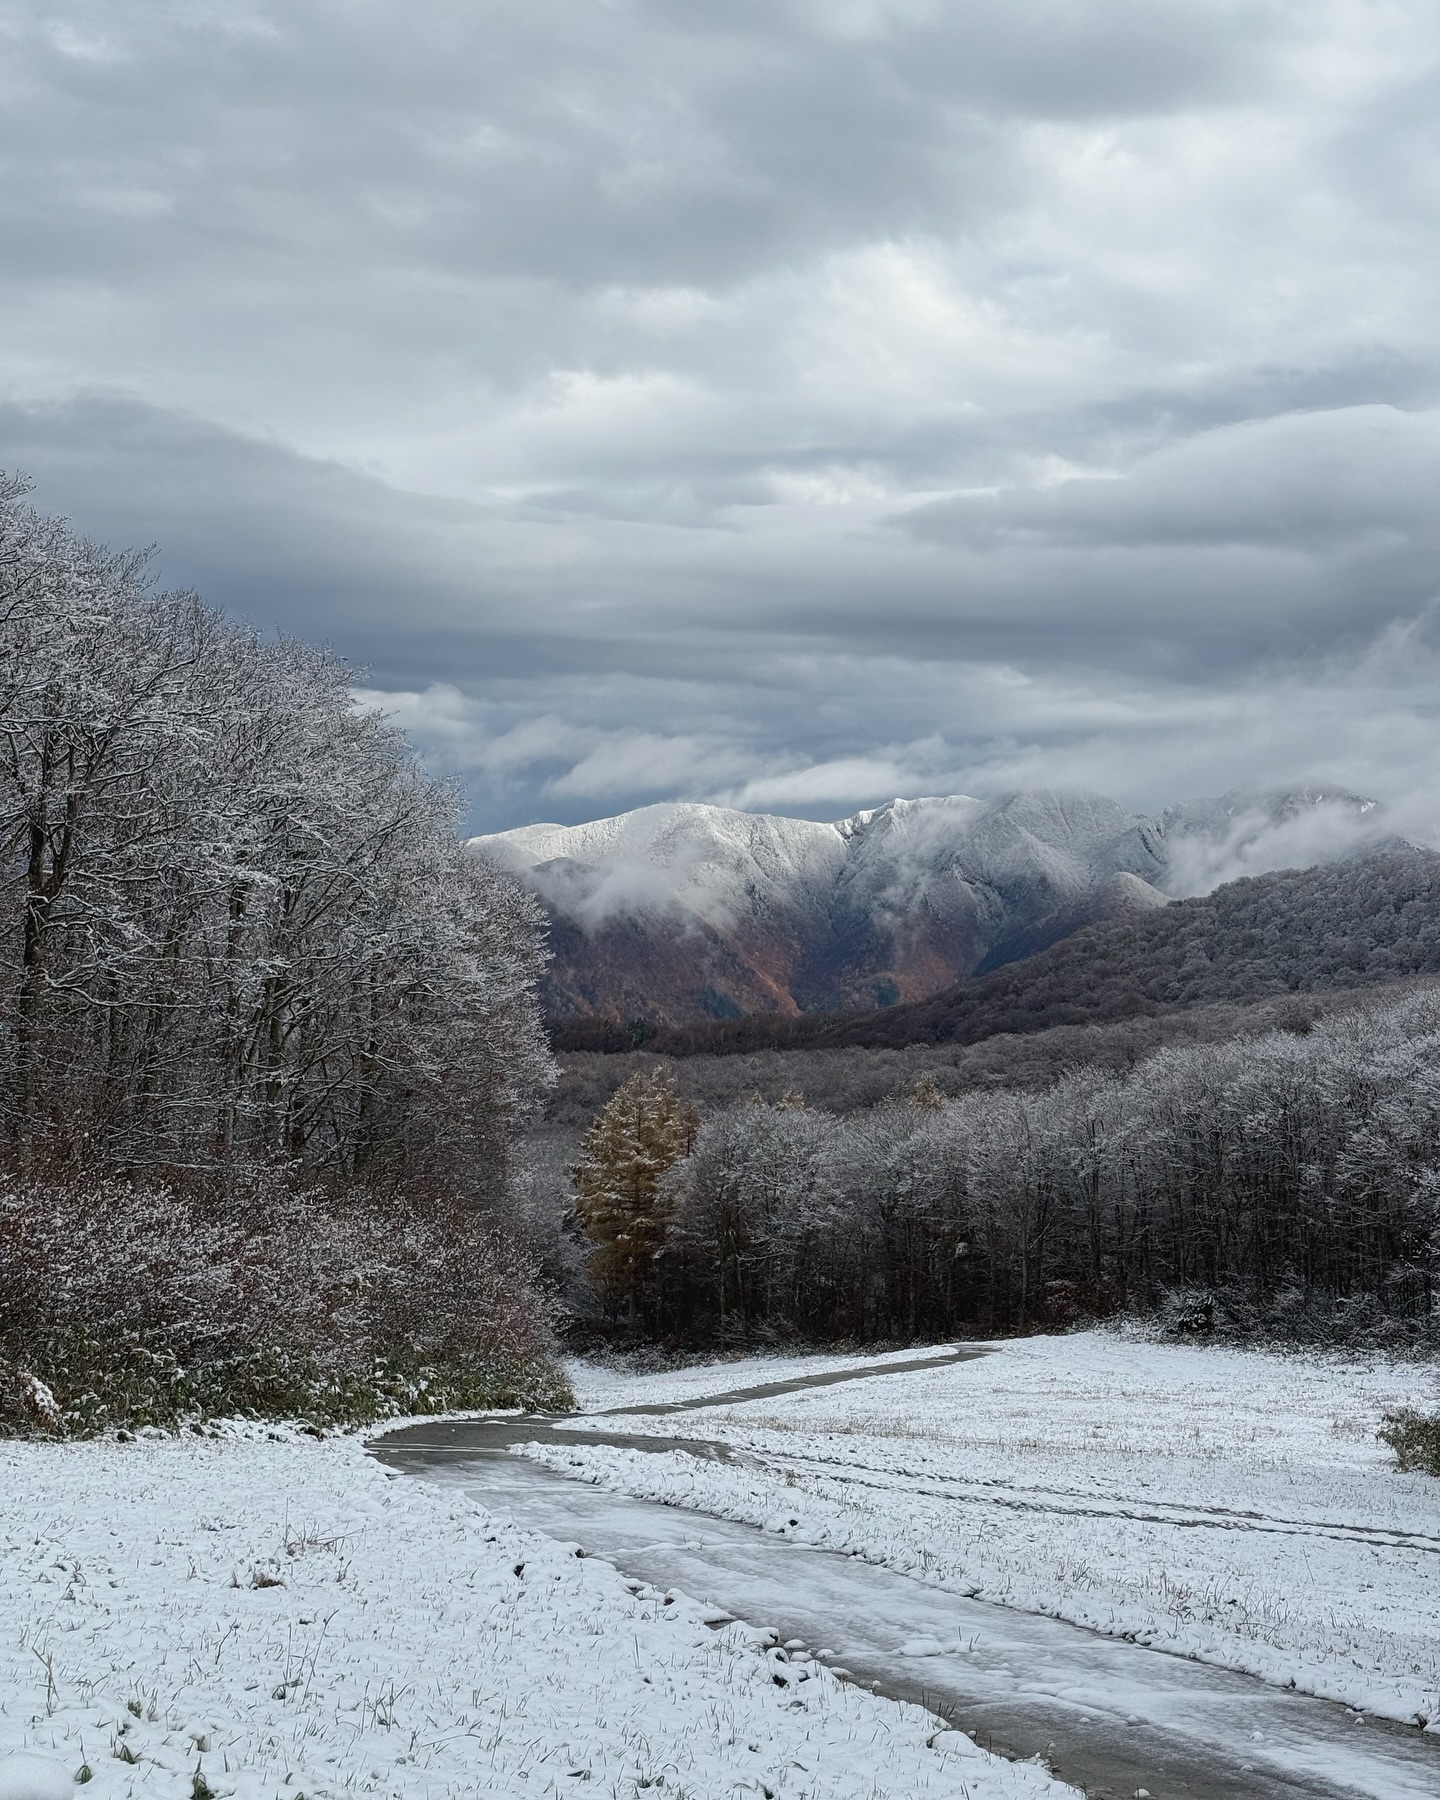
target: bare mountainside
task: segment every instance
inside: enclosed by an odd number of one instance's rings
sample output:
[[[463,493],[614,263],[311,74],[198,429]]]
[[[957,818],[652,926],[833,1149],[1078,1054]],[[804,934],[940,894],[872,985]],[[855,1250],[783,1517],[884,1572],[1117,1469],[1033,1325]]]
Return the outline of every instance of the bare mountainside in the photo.
[[[576,826],[539,824],[472,840],[472,847],[515,874],[542,899],[550,916],[554,957],[545,992],[546,1008],[557,1018],[641,1019],[676,1025],[762,1013],[781,1015],[861,1009],[924,999],[969,976],[1003,966],[1098,921],[1132,919],[1229,877],[1279,866],[1308,866],[1375,842],[1383,828],[1378,807],[1356,795],[1305,791],[1190,803],[1156,816],[1138,815],[1093,792],[1039,791],[987,802],[962,795],[898,801],[834,823],[754,814],[696,803],[667,803]]]

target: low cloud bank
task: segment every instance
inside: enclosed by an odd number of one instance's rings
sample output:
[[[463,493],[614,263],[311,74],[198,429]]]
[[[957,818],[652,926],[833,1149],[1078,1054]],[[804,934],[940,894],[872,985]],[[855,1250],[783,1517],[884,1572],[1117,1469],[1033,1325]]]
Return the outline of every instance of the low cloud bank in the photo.
[[[1227,800],[1214,804],[1207,821],[1203,807],[1182,807],[1166,837],[1168,872],[1163,888],[1175,898],[1207,894],[1226,882],[1288,868],[1305,868],[1360,853],[1398,835],[1387,808],[1365,798],[1345,795],[1305,797],[1308,804],[1258,798],[1247,804]]]

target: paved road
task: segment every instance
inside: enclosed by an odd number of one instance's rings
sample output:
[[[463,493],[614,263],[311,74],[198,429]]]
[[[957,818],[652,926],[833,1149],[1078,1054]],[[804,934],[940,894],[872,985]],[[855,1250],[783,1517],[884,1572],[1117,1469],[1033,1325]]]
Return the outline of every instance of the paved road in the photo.
[[[1056,1774],[1097,1799],[1120,1800],[1144,1790],[1156,1800],[1434,1800],[1440,1797],[1440,1743],[1415,1731],[1357,1717],[1347,1709],[1057,1621],[955,1596],[861,1561],[778,1538],[746,1525],[604,1492],[507,1453],[512,1443],[532,1441],[603,1443],[726,1458],[727,1447],[696,1438],[570,1431],[557,1421],[511,1418],[413,1426],[375,1441],[374,1453],[396,1470],[462,1487],[485,1506],[606,1558],[627,1574],[668,1592],[675,1589],[788,1639],[798,1639],[886,1695],[920,1702],[985,1745],[1015,1756],[1045,1755]],[[980,1350],[804,1378],[670,1405],[619,1409],[601,1416],[663,1415],[973,1358]],[[944,1655],[906,1656],[897,1647],[925,1636],[955,1647]]]

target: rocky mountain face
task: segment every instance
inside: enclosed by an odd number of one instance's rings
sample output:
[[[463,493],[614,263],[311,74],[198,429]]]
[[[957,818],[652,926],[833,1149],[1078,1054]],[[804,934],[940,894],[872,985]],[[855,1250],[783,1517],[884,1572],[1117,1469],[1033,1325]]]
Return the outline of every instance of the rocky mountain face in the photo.
[[[578,826],[539,824],[472,840],[473,848],[511,871],[540,897],[551,918],[554,957],[544,999],[552,1015],[682,1023],[762,1012],[785,1015],[884,1006],[926,998],[971,975],[996,969],[1097,921],[1133,917],[1241,874],[1331,860],[1380,840],[1379,810],[1358,796],[1305,791],[1192,803],[1153,817],[1131,814],[1111,800],[1086,792],[1041,791],[986,802],[962,795],[895,801],[835,823],[744,813],[697,803],[661,804]]]

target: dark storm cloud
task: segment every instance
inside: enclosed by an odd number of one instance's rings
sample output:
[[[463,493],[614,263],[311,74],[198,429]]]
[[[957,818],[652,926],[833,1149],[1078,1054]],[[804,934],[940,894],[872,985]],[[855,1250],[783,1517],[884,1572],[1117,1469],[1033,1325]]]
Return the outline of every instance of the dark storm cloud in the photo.
[[[402,10],[375,0],[67,0],[45,5],[0,7],[0,462],[32,471],[40,503],[115,541],[157,541],[163,571],[261,624],[335,642],[436,756],[466,774],[483,825],[685,794],[823,813],[919,789],[1087,779],[1146,804],[1239,781],[1328,774],[1396,796],[1433,782],[1440,368],[1434,319],[1438,20],[1419,0],[1377,9],[1358,0],[978,0],[965,8],[919,0],[534,0],[526,7],[427,0]]]

